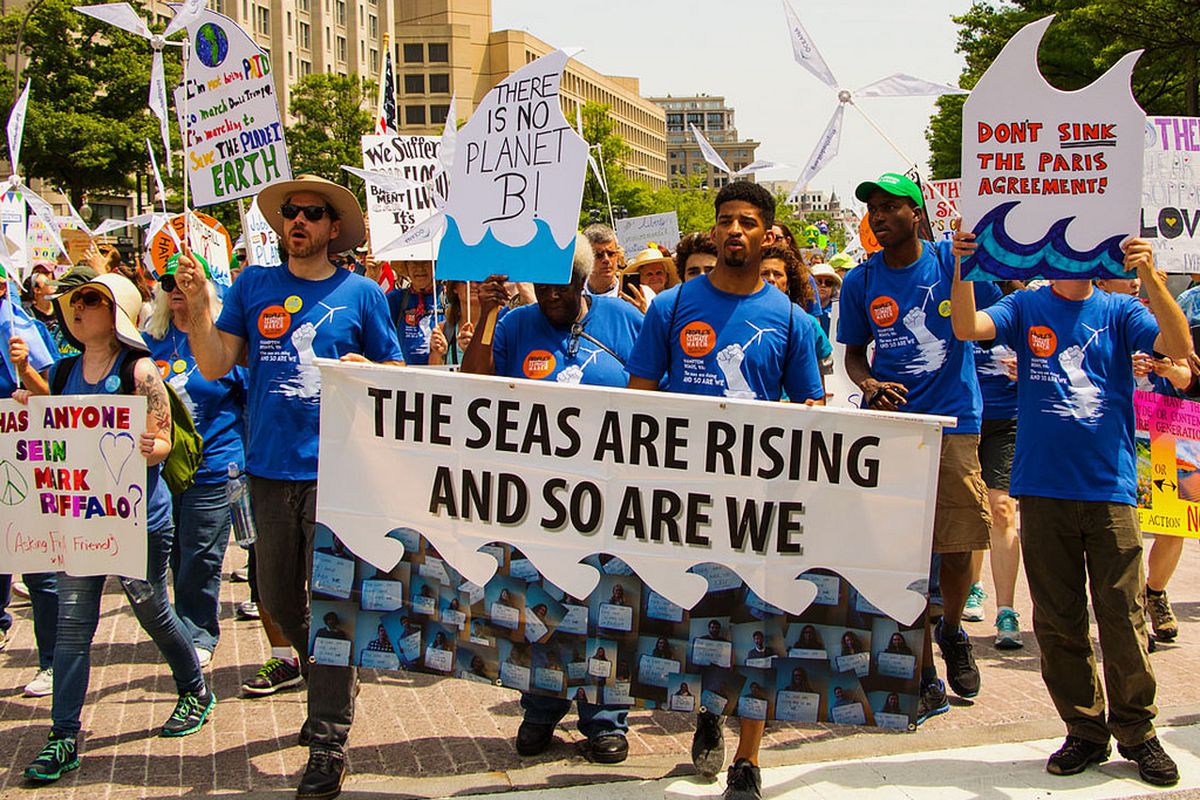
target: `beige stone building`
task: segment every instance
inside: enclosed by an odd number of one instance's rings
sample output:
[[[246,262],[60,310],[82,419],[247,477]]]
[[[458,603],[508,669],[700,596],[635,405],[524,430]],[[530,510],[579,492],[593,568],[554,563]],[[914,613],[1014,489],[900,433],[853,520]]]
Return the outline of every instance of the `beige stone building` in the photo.
[[[669,96],[651,99],[665,111],[667,127],[668,174],[673,185],[684,185],[697,180],[712,189],[728,183],[728,177],[706,162],[691,131],[692,124],[699,130],[731,169],[735,172],[753,163],[759,142],[740,138],[736,129],[734,109],[726,104],[724,97],[701,94],[692,96]],[[746,179],[755,180],[752,174]]]

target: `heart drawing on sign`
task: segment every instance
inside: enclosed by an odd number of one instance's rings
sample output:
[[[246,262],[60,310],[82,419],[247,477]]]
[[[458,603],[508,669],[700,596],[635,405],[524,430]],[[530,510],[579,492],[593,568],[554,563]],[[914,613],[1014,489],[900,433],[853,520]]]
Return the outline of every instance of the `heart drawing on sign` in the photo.
[[[1177,223],[1178,219],[1173,217],[1165,217],[1165,221],[1167,225],[1173,228]]]
[[[107,432],[100,437],[100,454],[106,465],[108,472],[114,483],[120,483],[123,471],[128,461],[135,449],[135,442],[133,437],[130,433],[124,432],[119,433]]]

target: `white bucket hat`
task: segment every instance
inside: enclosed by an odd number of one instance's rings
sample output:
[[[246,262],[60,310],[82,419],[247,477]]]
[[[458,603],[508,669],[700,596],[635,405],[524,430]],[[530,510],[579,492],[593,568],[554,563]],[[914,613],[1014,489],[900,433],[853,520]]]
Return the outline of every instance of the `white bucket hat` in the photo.
[[[112,302],[115,334],[117,339],[128,347],[149,353],[149,349],[135,323],[142,306],[142,296],[134,284],[127,278],[118,274],[106,273],[74,287],[69,291],[55,297],[57,311],[65,334],[72,344],[82,349],[83,345],[74,337],[67,322],[73,295],[77,292],[90,288],[98,291],[108,297]]]

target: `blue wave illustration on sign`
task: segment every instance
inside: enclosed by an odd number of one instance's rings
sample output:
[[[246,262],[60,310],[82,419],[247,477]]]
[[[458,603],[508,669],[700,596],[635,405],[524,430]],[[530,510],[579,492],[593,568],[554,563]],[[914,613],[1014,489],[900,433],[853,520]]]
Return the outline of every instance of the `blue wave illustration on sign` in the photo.
[[[559,248],[547,223],[540,219],[535,220],[536,234],[530,241],[518,246],[510,246],[496,239],[490,226],[479,243],[471,245],[464,242],[455,219],[447,214],[445,232],[441,240],[438,253],[438,278],[444,280],[458,280],[481,281],[494,274],[508,274],[519,272],[533,283],[568,283],[570,279],[575,240],[571,238],[565,248]]]
[[[996,206],[983,217],[975,228],[976,238],[979,248],[974,255],[963,262],[964,278],[970,280],[1010,279],[1027,280],[1039,277],[1065,280],[1127,276],[1123,264],[1124,256],[1119,246],[1125,235],[1118,235],[1108,238],[1091,250],[1077,252],[1065,241],[1066,230],[1076,217],[1069,217],[1056,221],[1041,240],[1030,244],[1023,244],[1013,239],[1005,229],[1006,217],[1020,202],[1014,201]]]

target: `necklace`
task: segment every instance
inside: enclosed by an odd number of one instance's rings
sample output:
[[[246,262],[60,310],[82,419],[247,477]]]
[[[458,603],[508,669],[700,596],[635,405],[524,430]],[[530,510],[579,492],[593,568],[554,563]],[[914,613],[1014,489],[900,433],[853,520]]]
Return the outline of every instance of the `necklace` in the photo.
[[[94,384],[102,380],[107,376],[120,352],[119,346],[110,356],[104,366],[97,381],[89,381],[87,378],[87,372],[88,364],[85,356],[83,367],[83,377],[86,382]]]

